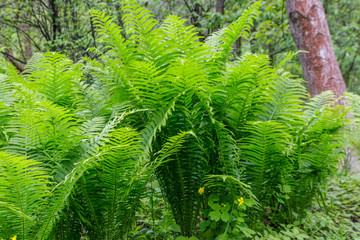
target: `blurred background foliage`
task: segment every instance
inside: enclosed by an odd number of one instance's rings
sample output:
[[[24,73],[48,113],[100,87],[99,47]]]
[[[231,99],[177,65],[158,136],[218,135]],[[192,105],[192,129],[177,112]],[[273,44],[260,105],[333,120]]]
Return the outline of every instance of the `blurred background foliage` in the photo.
[[[92,47],[96,47],[94,28],[91,23],[88,11],[94,9],[108,12],[120,26],[122,25],[120,8],[121,0],[23,0],[19,1],[3,0],[0,6],[0,52],[21,71],[26,63],[35,52],[57,51],[69,56],[73,61],[78,61],[85,56],[93,58],[97,57],[86,50]],[[360,2],[348,0],[324,0],[323,2],[327,17],[337,58],[345,81],[349,91],[360,93],[360,84],[357,78],[359,73],[360,49]],[[159,22],[169,15],[176,15],[189,20],[187,24],[194,24],[200,31],[200,35],[204,38],[208,37],[214,31],[229,24],[239,17],[244,9],[249,5],[251,1],[243,0],[142,0],[138,2],[153,12]],[[254,22],[249,40],[239,39],[234,45],[234,52],[237,56],[245,52],[261,53],[269,55],[274,66],[282,60],[290,50],[297,50],[289,30],[285,0],[263,1],[260,17]],[[285,69],[297,75],[302,76],[301,65],[296,57],[293,62],[288,64]],[[221,2],[225,3],[222,9],[216,6]]]

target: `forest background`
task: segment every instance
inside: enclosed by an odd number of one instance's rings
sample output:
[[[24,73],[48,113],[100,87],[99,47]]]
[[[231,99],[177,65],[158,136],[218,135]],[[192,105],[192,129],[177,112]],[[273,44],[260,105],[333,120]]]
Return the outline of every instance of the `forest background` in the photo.
[[[53,0],[45,1],[41,0],[21,1],[2,0],[0,6],[0,45],[1,53],[21,71],[32,55],[36,52],[58,51],[68,56],[75,62],[86,56],[96,57],[87,50],[96,46],[96,34],[88,12],[91,8],[108,12],[120,26],[123,26],[120,8],[122,1],[114,0]],[[324,0],[323,4],[332,38],[335,52],[348,91],[359,93],[360,87],[358,80],[360,61],[360,2],[345,0]],[[252,2],[245,0],[160,0],[140,0],[139,3],[153,12],[156,19],[160,21],[170,15],[175,15],[188,19],[188,23],[198,28],[203,39],[207,37],[213,32],[227,25],[237,19],[243,11]],[[242,38],[238,39],[234,45],[235,56],[239,56],[245,52],[269,55],[272,63],[276,65],[286,56],[289,51],[296,51],[296,46],[289,30],[289,23],[286,11],[286,0],[273,0],[263,2],[259,15],[250,31],[250,37],[246,40]],[[286,69],[297,75],[302,77],[302,71],[298,59],[294,58],[293,64],[287,64]]]

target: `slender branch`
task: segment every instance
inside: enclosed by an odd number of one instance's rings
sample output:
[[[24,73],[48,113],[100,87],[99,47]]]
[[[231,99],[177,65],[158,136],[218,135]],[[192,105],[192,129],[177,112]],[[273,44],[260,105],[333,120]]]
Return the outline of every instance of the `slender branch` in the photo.
[[[24,71],[24,68],[20,63],[26,64],[21,60],[16,58],[11,54],[6,52],[0,51],[0,53],[4,54],[6,59],[8,59],[12,64],[12,65],[16,67],[19,71],[20,72]]]
[[[286,50],[293,48],[291,47],[287,47],[283,48],[269,54],[270,57],[273,57],[275,55],[285,51]]]
[[[11,22],[10,20],[6,19],[4,19],[3,22],[5,24],[8,26],[13,27],[18,30],[20,30],[32,43],[33,41],[34,46],[40,51],[41,51],[41,48],[40,47],[32,37],[22,29],[19,27],[18,26],[9,24]],[[35,27],[39,27],[37,26],[35,25]],[[8,21],[9,23],[7,23]],[[46,36],[45,37],[46,39]]]
[[[186,6],[190,12],[191,14],[193,11],[193,9],[192,9],[187,1],[188,0],[183,0]]]
[[[10,58],[14,60],[23,64],[26,64],[26,62],[23,62],[25,61],[19,59],[8,53],[3,51],[0,51],[0,53],[4,54],[7,58]]]

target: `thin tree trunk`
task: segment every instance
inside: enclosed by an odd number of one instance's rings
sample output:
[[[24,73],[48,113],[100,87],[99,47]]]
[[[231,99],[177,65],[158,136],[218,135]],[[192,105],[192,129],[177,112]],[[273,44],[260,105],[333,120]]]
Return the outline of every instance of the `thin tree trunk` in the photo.
[[[18,70],[20,72],[24,71],[24,66],[23,68],[22,64],[25,64],[25,62],[23,62],[19,59],[15,58],[13,55],[13,51],[11,49],[7,49],[6,52],[2,52],[5,54],[6,59],[12,63]]]
[[[51,13],[51,17],[52,35],[52,42],[54,43],[58,36],[58,32],[60,35],[61,31],[59,15],[59,8],[57,5],[56,0],[50,0],[49,3],[49,5]],[[53,46],[52,49],[52,51],[58,50],[57,47],[58,46]]]
[[[290,24],[290,28],[298,50],[305,50],[309,53],[300,53],[299,56],[305,80],[307,81],[308,89],[311,95],[316,95],[327,90],[332,90],[338,98],[340,96],[347,90],[335,55],[328,26],[323,6],[321,0],[286,0],[287,10]]]
[[[32,52],[31,43],[30,39],[27,34],[23,34],[24,36],[25,59],[26,61],[30,59],[31,58],[33,54]],[[21,28],[23,32],[24,33],[28,33],[30,32],[30,28],[29,24],[23,23],[21,23]]]
[[[225,5],[225,0],[217,0],[216,3],[215,10],[222,15],[224,15]],[[220,29],[220,25],[218,22],[215,26],[215,29],[214,30],[216,31]]]
[[[217,0],[216,5],[216,12],[221,13],[222,15],[224,14],[225,0]]]

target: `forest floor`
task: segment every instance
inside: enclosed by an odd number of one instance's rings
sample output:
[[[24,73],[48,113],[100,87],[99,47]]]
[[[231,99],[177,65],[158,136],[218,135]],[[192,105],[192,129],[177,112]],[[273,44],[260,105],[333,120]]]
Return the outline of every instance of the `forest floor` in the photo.
[[[360,172],[347,175],[338,175],[331,180],[326,189],[323,189],[322,193],[315,202],[311,210],[307,212],[307,217],[300,222],[295,222],[294,224],[284,225],[282,230],[279,232],[269,229],[254,239],[269,240],[290,240],[295,239],[300,240],[304,239],[319,240],[360,240]]]

